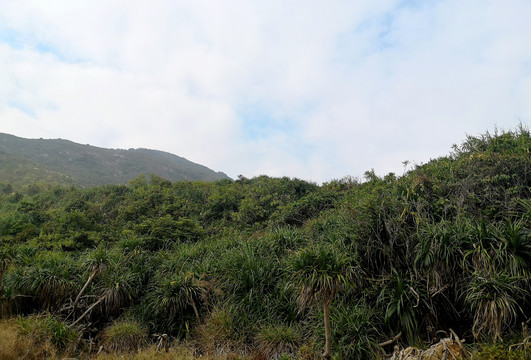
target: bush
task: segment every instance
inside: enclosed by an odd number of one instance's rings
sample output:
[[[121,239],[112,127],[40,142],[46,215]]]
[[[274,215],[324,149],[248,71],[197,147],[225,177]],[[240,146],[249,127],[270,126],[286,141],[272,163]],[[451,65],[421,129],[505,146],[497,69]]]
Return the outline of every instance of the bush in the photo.
[[[378,344],[378,339],[382,337],[378,327],[383,322],[378,317],[374,310],[368,306],[365,302],[361,302],[352,308],[341,304],[333,308],[331,313],[333,327],[332,331],[336,344],[336,348],[341,357],[347,359],[370,359],[377,358],[382,355],[382,349]]]
[[[531,346],[528,345],[527,349],[515,349],[513,350],[503,346],[502,344],[494,344],[492,345],[486,345],[482,347],[476,352],[474,352],[472,356],[472,360],[531,360]]]
[[[40,348],[41,354],[66,353],[71,353],[76,350],[78,343],[78,334],[63,322],[51,315],[34,315],[23,318],[19,317],[16,321],[18,325],[18,335],[30,340],[31,346],[33,352],[38,352]]]
[[[296,354],[298,349],[302,342],[302,336],[296,327],[284,325],[269,325],[261,329],[256,336],[256,339],[260,352],[264,354],[268,359],[276,359],[283,358],[292,354]]]
[[[119,320],[103,330],[103,346],[108,350],[123,352],[128,352],[136,350],[146,345],[148,332],[146,327],[134,320]]]
[[[240,330],[241,325],[234,321],[235,310],[229,306],[222,305],[214,308],[204,322],[196,328],[196,346],[204,352],[208,354],[225,354],[230,353],[232,349],[241,348],[244,343]]]

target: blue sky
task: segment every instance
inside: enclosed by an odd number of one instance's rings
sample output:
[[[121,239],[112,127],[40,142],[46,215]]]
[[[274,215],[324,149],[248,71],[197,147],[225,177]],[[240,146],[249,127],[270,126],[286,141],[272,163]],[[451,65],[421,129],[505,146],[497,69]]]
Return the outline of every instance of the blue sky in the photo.
[[[409,1],[387,0],[284,1],[232,0],[225,2],[210,0],[181,1],[171,0],[138,1],[134,0],[1,0],[0,5],[0,131],[28,138],[61,138],[102,147],[123,148],[144,147],[168,151],[226,173],[231,177],[265,175],[296,177],[321,183],[346,176],[362,177],[364,172],[373,168],[378,175],[403,172],[403,161],[422,163],[449,153],[453,144],[496,127],[510,129],[531,123],[531,3],[527,0],[485,0]]]

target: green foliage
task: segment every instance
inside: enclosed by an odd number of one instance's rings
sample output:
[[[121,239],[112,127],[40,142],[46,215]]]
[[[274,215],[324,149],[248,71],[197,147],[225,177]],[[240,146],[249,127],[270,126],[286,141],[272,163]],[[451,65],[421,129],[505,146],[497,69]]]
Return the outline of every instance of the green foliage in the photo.
[[[228,350],[243,346],[245,343],[245,335],[242,333],[241,324],[237,322],[237,314],[233,306],[227,303],[214,307],[205,319],[204,323],[200,324],[196,330],[196,334],[199,346],[207,353],[222,353]]]
[[[129,180],[128,184],[131,188],[136,189],[144,187],[147,187],[148,184],[147,181],[145,174],[141,173],[141,174],[136,177],[136,178]]]
[[[204,232],[201,226],[194,220],[186,218],[175,219],[169,215],[156,218],[147,218],[135,227],[135,231],[140,235],[144,236],[144,242],[147,249],[155,251],[162,249],[167,249],[171,247],[176,243],[187,242],[196,242],[204,236]]]
[[[482,335],[487,335],[493,339],[501,339],[502,332],[507,327],[513,323],[521,309],[519,305],[520,301],[531,295],[521,283],[523,279],[510,276],[503,272],[497,273],[486,273],[478,272],[473,274],[471,279],[468,284],[465,301],[469,304],[474,314],[474,324],[472,330],[476,338]]]
[[[98,285],[98,295],[104,298],[104,303],[103,301],[105,312],[109,315],[114,315],[118,314],[137,297],[141,290],[140,283],[142,279],[136,276],[131,270],[123,264],[119,264],[119,266],[112,268],[108,275],[103,278]]]
[[[264,327],[259,330],[256,336],[259,351],[268,359],[282,359],[291,354],[296,354],[300,346],[303,342],[303,338],[300,332],[300,330],[292,326],[287,326],[282,324],[280,325],[269,325]]]
[[[199,318],[199,310],[202,300],[203,288],[195,275],[191,273],[177,273],[175,274],[166,274],[153,284],[149,296],[149,305],[154,315],[160,318],[167,328],[169,328],[185,316],[188,311],[193,311],[196,317]]]
[[[44,315],[35,315],[24,318],[20,317],[16,320],[20,328],[20,334],[31,338],[35,346],[37,346],[46,342],[50,342],[60,350],[65,350],[76,346],[78,334],[67,326],[66,324],[49,314]]]
[[[500,267],[504,267],[508,269],[511,275],[516,276],[521,276],[529,278],[531,274],[531,233],[530,229],[526,227],[523,220],[512,221],[511,219],[508,219],[507,223],[499,229],[497,229],[496,238],[500,242],[499,255],[496,260],[501,262]]]
[[[106,149],[85,145],[78,144],[65,140],[25,139],[6,134],[0,134],[0,178],[18,190],[22,189],[32,194],[46,188],[48,184],[85,186],[97,186],[107,184],[125,184],[142,173],[147,174],[155,174],[152,178],[153,185],[161,185],[161,178],[173,181],[183,181],[190,180],[211,181],[228,178],[225,174],[213,171],[201,165],[193,163],[181,157],[168,153],[145,149]]]
[[[127,329],[125,318],[141,319],[126,332],[165,333],[174,338],[186,339],[208,354],[250,353],[259,348],[270,357],[293,357],[298,348],[299,358],[316,359],[320,345],[333,344],[337,358],[368,358],[381,355],[378,341],[391,339],[401,332],[400,345],[427,344],[442,330],[453,329],[469,342],[507,339],[517,332],[531,313],[531,177],[530,136],[523,127],[516,130],[469,138],[450,155],[414,167],[400,176],[393,174],[380,177],[368,170],[364,182],[347,177],[320,186],[297,179],[260,177],[221,180],[213,183],[185,181],[171,183],[157,175],[135,179],[129,186],[102,186],[83,189],[40,184],[25,187],[2,178],[0,189],[0,311],[1,316],[25,316],[47,310],[53,318],[73,328],[90,329],[99,339],[113,327]],[[322,318],[330,329],[322,336]],[[142,343],[140,337],[125,344]],[[132,349],[133,345],[116,346]]]
[[[335,296],[342,286],[353,285],[355,271],[350,258],[339,252],[330,246],[325,247],[321,245],[304,248],[300,250],[289,258],[287,268],[288,273],[292,276],[293,283],[300,288],[298,299],[300,307],[302,311],[311,300],[319,300],[323,305],[323,311],[325,335],[325,349],[323,358],[331,358],[331,344],[330,307]]]
[[[531,350],[529,345],[527,349],[510,349],[502,344],[498,343],[497,344],[487,345],[481,347],[478,351],[474,352],[472,356],[472,360],[531,360]]]
[[[531,135],[528,129],[521,123],[515,130],[509,131],[501,131],[496,128],[494,134],[492,134],[488,131],[478,136],[468,135],[466,140],[460,145],[454,145],[454,157],[467,156],[480,153],[493,154],[511,155],[529,154],[531,147]]]
[[[303,310],[309,302],[314,299],[330,302],[342,286],[353,284],[353,281],[355,273],[350,258],[329,246],[313,246],[302,249],[290,257],[287,267],[287,272],[300,287],[299,302]]]
[[[296,201],[295,202],[291,202],[280,208],[280,213],[279,217],[281,221],[289,225],[302,225],[307,221],[315,217],[323,211],[333,208],[339,194],[331,192],[312,192]]]
[[[74,264],[71,258],[63,253],[57,252],[40,254],[35,264],[27,269],[24,273],[24,278],[20,284],[22,293],[36,297],[47,309],[60,306],[66,297],[70,296],[73,292],[73,270]]]
[[[242,244],[226,251],[218,262],[213,261],[213,270],[216,276],[220,278],[222,289],[239,310],[237,314],[241,325],[249,326],[254,322],[268,317],[273,318],[279,315],[273,309],[276,299],[279,295],[280,290],[277,284],[281,270],[279,261],[268,252],[268,248],[259,242],[243,242]]]
[[[135,320],[127,319],[116,321],[103,330],[103,343],[106,349],[119,352],[129,352],[137,350],[146,345],[148,333],[147,328]]]
[[[378,344],[378,340],[382,337],[380,328],[382,321],[378,317],[374,309],[370,308],[366,303],[362,302],[353,307],[343,304],[333,308],[331,314],[333,327],[332,332],[340,358],[349,359],[372,359],[377,358],[382,355],[382,349]]]
[[[416,344],[418,341],[419,324],[421,307],[419,308],[421,298],[415,287],[420,288],[406,279],[394,269],[393,276],[386,283],[382,290],[378,299],[378,304],[385,305],[385,312],[384,319],[392,328],[397,325],[399,326],[393,329],[396,331],[405,330],[409,341]]]

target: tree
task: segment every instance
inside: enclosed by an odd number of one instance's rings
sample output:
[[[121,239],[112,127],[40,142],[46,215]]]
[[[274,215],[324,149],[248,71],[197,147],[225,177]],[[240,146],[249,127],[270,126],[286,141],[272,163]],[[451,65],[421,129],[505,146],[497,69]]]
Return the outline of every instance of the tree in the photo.
[[[106,271],[111,261],[110,253],[104,246],[100,245],[97,249],[90,253],[86,262],[90,268],[91,272],[87,280],[75,299],[73,306],[74,311],[76,311],[79,302],[83,294],[88,286],[97,275],[102,273]]]
[[[151,305],[156,313],[163,314],[170,319],[170,323],[178,315],[182,315],[189,306],[193,309],[196,319],[199,319],[199,314],[197,306],[202,296],[203,290],[196,278],[195,274],[191,273],[178,273],[168,277],[159,282],[154,286],[154,290],[151,295]]]
[[[24,275],[21,286],[25,293],[38,299],[46,308],[49,311],[61,304],[64,299],[69,297],[73,288],[72,274],[73,272],[73,260],[66,254],[62,252],[53,252],[49,253],[43,253],[37,258],[36,263],[32,265]]]
[[[131,188],[136,189],[142,187],[146,187],[147,185],[147,179],[144,173],[139,174],[136,178],[129,180],[129,182],[128,183]]]
[[[331,336],[330,313],[330,307],[336,294],[342,286],[353,285],[354,275],[354,268],[351,264],[349,258],[333,249],[331,245],[305,248],[296,253],[289,259],[287,268],[289,276],[293,279],[294,284],[300,291],[298,297],[299,304],[301,310],[305,308],[308,303],[315,300],[322,302],[324,318],[325,336],[325,350],[323,356],[326,360],[331,358],[331,347],[332,341]]]
[[[517,318],[517,314],[522,311],[520,305],[524,299],[530,295],[528,291],[521,284],[522,280],[518,277],[511,276],[503,272],[492,272],[488,273],[480,272],[474,272],[466,288],[466,293],[465,302],[469,305],[474,317],[472,332],[475,338],[486,335],[496,342],[497,339],[502,340],[502,336],[503,330]]]
[[[117,263],[105,273],[105,277],[101,279],[97,287],[98,299],[75,321],[70,326],[74,326],[79,323],[86,317],[96,308],[100,306],[107,315],[113,316],[119,313],[123,307],[133,300],[137,296],[139,289],[139,279],[136,279],[133,272],[123,263]]]

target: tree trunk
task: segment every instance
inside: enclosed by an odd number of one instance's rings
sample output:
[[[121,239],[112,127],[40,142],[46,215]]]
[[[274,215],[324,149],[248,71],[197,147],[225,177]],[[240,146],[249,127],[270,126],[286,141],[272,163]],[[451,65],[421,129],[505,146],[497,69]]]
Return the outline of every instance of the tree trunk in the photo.
[[[71,326],[75,326],[78,323],[87,315],[91,312],[93,308],[94,308],[99,304],[105,299],[105,296],[102,296],[102,297],[88,308],[75,322],[71,324]]]
[[[195,304],[195,302],[192,298],[190,302],[190,303],[194,311],[196,318],[197,319],[199,319],[199,315],[198,310]]]
[[[81,290],[77,296],[74,302],[73,306],[74,312],[77,310],[77,307],[80,299],[82,295],[86,289],[97,273],[97,270],[94,270],[91,274]]]
[[[323,302],[324,321],[325,331],[325,351],[323,355],[324,360],[325,359],[330,359],[331,357],[332,340],[330,320],[330,309],[331,301],[326,299]]]

